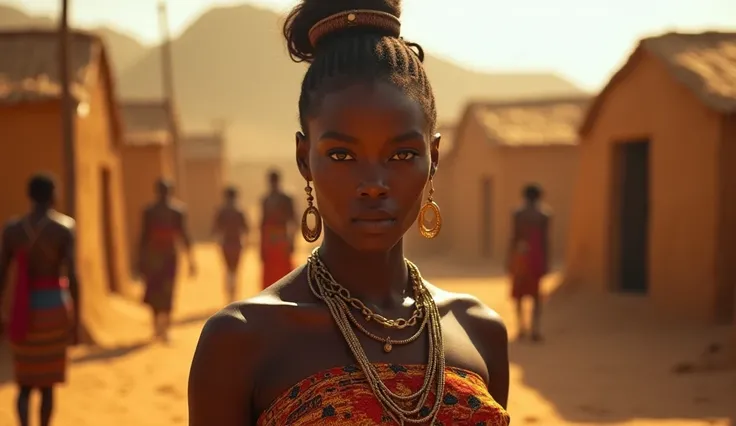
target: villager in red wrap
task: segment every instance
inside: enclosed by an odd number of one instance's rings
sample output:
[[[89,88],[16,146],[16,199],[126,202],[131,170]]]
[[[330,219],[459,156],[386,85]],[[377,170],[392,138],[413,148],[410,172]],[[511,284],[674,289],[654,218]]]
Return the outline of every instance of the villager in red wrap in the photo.
[[[144,281],[145,286],[144,303],[151,307],[154,338],[167,342],[169,338],[170,319],[174,300],[178,268],[179,244],[183,245],[188,255],[190,277],[196,274],[196,267],[191,248],[191,241],[187,230],[185,209],[181,204],[171,199],[173,184],[162,179],[156,182],[156,201],[145,208],[143,212],[139,250],[138,270]]]
[[[549,229],[551,221],[551,214],[539,204],[543,191],[536,185],[528,185],[523,192],[525,204],[512,215],[512,232],[509,247],[507,268],[511,278],[512,288],[512,297],[516,300],[520,339],[528,336],[522,301],[528,297],[533,302],[531,336],[534,341],[542,340],[541,327],[541,307],[540,284],[542,279],[549,269]]]
[[[264,197],[262,201],[262,212],[260,234],[262,269],[262,288],[264,289],[276,282],[293,270],[292,257],[294,246],[295,213],[292,199],[281,190],[281,175],[276,170],[269,172],[268,178],[270,190]]]

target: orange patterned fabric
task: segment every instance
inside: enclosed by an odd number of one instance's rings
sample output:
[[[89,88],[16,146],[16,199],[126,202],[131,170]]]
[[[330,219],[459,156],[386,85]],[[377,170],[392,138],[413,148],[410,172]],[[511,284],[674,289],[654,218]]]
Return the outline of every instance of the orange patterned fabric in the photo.
[[[328,369],[302,380],[274,401],[268,410],[263,412],[257,422],[257,426],[316,425],[337,425],[368,426],[395,423],[372,393],[365,376],[357,365]],[[482,378],[470,371],[449,367],[445,371],[446,383],[442,403],[435,426],[508,426],[510,421],[509,415],[490,395]],[[392,391],[403,394],[415,392],[420,388],[424,380],[425,366],[415,365],[375,364],[382,380]],[[420,413],[426,414],[435,401],[433,393]]]

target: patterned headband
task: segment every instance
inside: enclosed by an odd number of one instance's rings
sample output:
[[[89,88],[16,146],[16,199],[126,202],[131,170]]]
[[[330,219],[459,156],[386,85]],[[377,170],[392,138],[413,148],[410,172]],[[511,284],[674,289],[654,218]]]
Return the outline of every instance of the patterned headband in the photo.
[[[396,37],[400,36],[401,23],[399,19],[390,13],[380,11],[368,10],[351,10],[335,14],[321,20],[311,27],[308,34],[312,46],[316,47],[317,43],[325,36],[335,31],[338,31],[350,27],[370,27],[384,30],[392,36]]]

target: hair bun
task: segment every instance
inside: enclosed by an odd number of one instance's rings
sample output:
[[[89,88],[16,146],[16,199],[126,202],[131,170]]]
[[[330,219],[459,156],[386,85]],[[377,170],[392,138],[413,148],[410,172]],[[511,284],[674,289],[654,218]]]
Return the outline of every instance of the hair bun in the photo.
[[[287,16],[283,31],[289,53],[292,59],[297,62],[311,62],[321,42],[327,35],[331,36],[340,33],[344,30],[355,30],[359,28],[364,32],[388,35],[398,37],[399,20],[401,13],[400,0],[302,0]]]

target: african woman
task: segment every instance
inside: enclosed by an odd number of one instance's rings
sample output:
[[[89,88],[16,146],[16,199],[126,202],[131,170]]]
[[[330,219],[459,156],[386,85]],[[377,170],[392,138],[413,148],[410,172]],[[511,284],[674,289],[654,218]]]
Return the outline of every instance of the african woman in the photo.
[[[253,298],[230,305],[211,318],[204,327],[192,363],[189,382],[189,421],[191,426],[428,424],[506,426],[510,422],[506,407],[509,379],[506,329],[499,316],[472,296],[447,292],[426,282],[415,265],[404,258],[402,238],[419,215],[420,233],[430,239],[440,231],[440,219],[428,226],[422,216],[440,211],[432,200],[431,181],[437,170],[440,136],[434,133],[436,117],[434,96],[423,67],[421,48],[400,38],[400,8],[398,0],[304,0],[289,14],[284,31],[292,57],[309,63],[298,104],[302,130],[296,134],[297,165],[306,182],[307,207],[302,220],[302,234],[307,241],[316,241],[324,229],[323,241],[306,263]],[[424,188],[430,186],[429,200],[423,200]]]
[[[156,182],[156,201],[147,207],[143,211],[139,252],[139,270],[145,282],[144,302],[151,308],[154,338],[164,341],[168,341],[168,333],[175,289],[178,266],[178,244],[182,242],[188,254],[190,275],[196,274],[196,268],[191,250],[191,244],[186,224],[186,215],[183,208],[171,199],[172,184],[162,178]]]
[[[517,336],[522,339],[527,337],[528,333],[523,308],[523,299],[530,298],[533,304],[531,337],[534,342],[542,340],[541,329],[541,308],[540,285],[541,280],[548,271],[549,257],[548,238],[551,216],[539,203],[543,192],[537,185],[531,184],[525,187],[523,191],[524,205],[513,213],[512,220],[512,232],[509,246],[508,267],[512,283],[512,297],[516,302],[519,331]]]

